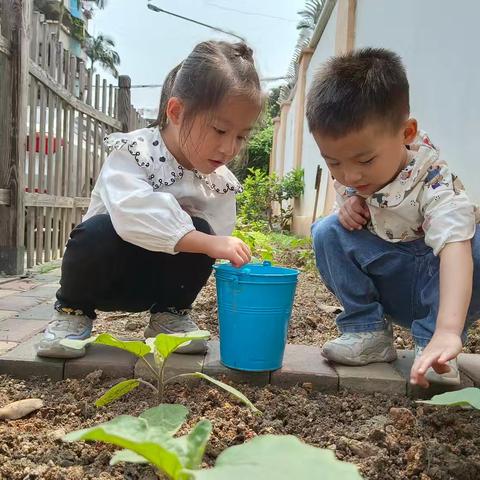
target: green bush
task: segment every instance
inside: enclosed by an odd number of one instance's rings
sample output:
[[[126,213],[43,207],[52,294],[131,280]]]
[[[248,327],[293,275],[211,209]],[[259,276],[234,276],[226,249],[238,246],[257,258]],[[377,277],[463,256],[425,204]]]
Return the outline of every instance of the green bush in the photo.
[[[302,195],[304,188],[303,169],[295,169],[288,173],[282,178],[273,173],[269,175],[260,169],[250,168],[248,170],[249,174],[244,182],[244,191],[238,198],[238,215],[240,224],[248,229],[248,225],[256,224],[262,228],[268,227],[269,231],[278,230],[282,231],[289,229],[292,217],[292,206],[284,203]],[[279,215],[273,215],[273,206],[276,201],[279,208]]]

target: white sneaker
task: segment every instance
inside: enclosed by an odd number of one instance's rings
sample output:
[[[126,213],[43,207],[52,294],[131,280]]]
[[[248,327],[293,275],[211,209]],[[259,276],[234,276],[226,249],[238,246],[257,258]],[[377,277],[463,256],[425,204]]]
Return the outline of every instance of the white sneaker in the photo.
[[[346,365],[359,366],[379,362],[391,362],[397,359],[397,354],[393,344],[393,336],[391,324],[385,330],[369,332],[344,333],[337,339],[326,342],[323,347],[323,356],[333,362]]]
[[[431,367],[426,371],[425,376],[428,382],[437,384],[450,385],[455,386],[460,384],[460,376],[457,359],[448,360],[447,364],[450,368],[449,372],[443,374],[439,374]],[[419,357],[422,355],[424,348],[419,346],[415,345],[415,358]]]
[[[67,338],[72,339],[83,340],[91,336],[93,320],[84,315],[72,315],[55,311],[52,317],[52,322],[47,326],[42,339],[37,346],[37,355],[41,357],[64,358],[77,358],[85,355],[85,348],[79,349],[73,349],[60,344],[60,341]]]
[[[145,338],[156,337],[159,333],[172,334],[186,333],[200,330],[199,328],[192,320],[188,313],[183,313],[160,312],[151,314],[149,323],[144,332]],[[192,354],[205,353],[207,349],[207,341],[204,339],[190,341],[192,342],[175,350],[175,353],[186,354]]]

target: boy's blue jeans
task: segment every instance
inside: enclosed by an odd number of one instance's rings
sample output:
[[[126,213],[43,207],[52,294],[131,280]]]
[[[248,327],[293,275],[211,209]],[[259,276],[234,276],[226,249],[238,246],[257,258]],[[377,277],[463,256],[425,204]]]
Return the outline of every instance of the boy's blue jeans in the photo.
[[[431,248],[427,246],[422,239],[410,242],[390,243],[376,236],[365,229],[351,232],[341,226],[336,213],[312,224],[312,238],[319,272],[326,285],[336,296],[344,308],[344,312],[337,317],[337,326],[342,333],[375,331],[384,329],[386,324],[385,316],[391,317],[394,322],[404,327],[410,328],[415,342],[418,346],[426,346],[432,337],[435,329],[439,303],[439,257],[434,255]],[[464,333],[464,341],[468,325],[480,318],[480,233],[478,227],[472,242],[474,266],[473,292]]]

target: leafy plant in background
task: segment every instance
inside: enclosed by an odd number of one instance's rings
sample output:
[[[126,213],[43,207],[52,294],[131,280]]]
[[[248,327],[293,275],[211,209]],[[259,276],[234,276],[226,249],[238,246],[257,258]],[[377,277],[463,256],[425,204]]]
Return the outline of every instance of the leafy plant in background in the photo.
[[[109,334],[104,333],[85,340],[76,340],[66,339],[61,341],[62,344],[71,348],[81,348],[89,344],[102,344],[128,351],[141,359],[157,381],[155,385],[141,378],[125,380],[118,383],[111,388],[96,401],[96,406],[104,406],[120,398],[136,388],[141,384],[148,386],[156,394],[158,403],[162,403],[164,399],[164,390],[166,385],[181,378],[191,377],[204,379],[225,390],[236,397],[248,406],[254,413],[261,413],[240,391],[203,373],[199,372],[180,374],[165,379],[165,368],[170,355],[181,346],[195,340],[206,339],[210,336],[209,331],[198,331],[182,335],[174,335],[160,334],[153,338],[147,339],[145,343],[141,341],[122,341]],[[145,357],[152,352],[154,361],[153,366]]]
[[[85,40],[84,45],[85,52],[91,62],[91,69],[94,73],[94,66],[97,62],[105,69],[111,72],[114,77],[118,78],[118,72],[117,68],[120,64],[120,56],[114,49],[116,45],[114,40],[108,36],[100,33],[95,37],[90,36]]]
[[[300,238],[292,235],[280,233],[269,233],[269,240],[273,248],[275,261],[284,264],[292,264],[297,267],[301,267],[308,271],[312,271],[316,270],[315,265],[315,258],[310,238]]]
[[[81,440],[97,440],[124,448],[113,456],[110,463],[115,464],[120,462],[143,463],[150,463],[157,471],[165,474],[172,480],[240,480],[247,478],[267,480],[280,480],[322,478],[338,478],[344,480],[361,480],[357,468],[353,465],[337,460],[332,451],[309,446],[292,436],[276,436],[270,435],[260,436],[242,445],[231,447],[220,454],[214,467],[209,469],[200,469],[203,456],[213,427],[207,419],[199,421],[187,435],[174,437],[185,421],[188,411],[184,406],[163,404],[145,411],[138,417],[123,415],[103,424],[69,433],[62,439],[69,442]]]
[[[242,230],[241,228],[237,228],[232,234],[246,243],[249,247],[252,253],[252,260],[258,259],[259,260],[267,260],[272,261],[274,256],[274,250],[270,241],[269,236],[257,230]]]
[[[291,204],[284,206],[284,202],[288,202],[290,200],[298,198],[303,194],[304,188],[304,174],[303,169],[299,169],[297,168],[287,173],[283,178],[278,181],[279,185],[274,191],[274,201],[278,202],[279,208],[278,222],[281,231],[285,230],[289,230],[293,216],[293,208]]]
[[[258,168],[268,174],[270,155],[272,149],[274,128],[271,119],[268,123],[253,134],[248,143],[247,151],[248,153],[248,168]]]
[[[285,203],[302,195],[304,188],[303,169],[296,169],[291,171],[281,178],[274,174],[269,175],[259,169],[248,169],[249,173],[244,182],[244,191],[238,197],[238,205],[239,219],[242,225],[248,225],[252,223],[261,223],[271,231],[275,229],[276,224],[280,230],[287,230],[291,221],[292,215],[292,210],[291,206]],[[275,202],[279,209],[279,215],[274,215],[273,210]]]
[[[248,169],[249,174],[246,178],[243,185],[243,191],[237,198],[239,220],[244,225],[248,225],[252,223],[262,224],[266,227],[273,228],[272,221],[272,204],[274,197],[274,191],[277,180],[275,175],[269,175],[260,169]]]
[[[273,125],[273,118],[279,115],[279,107],[278,100],[280,88],[274,88],[269,92],[269,96],[265,106],[265,110],[258,123],[247,142],[246,147],[242,152],[229,166],[232,171],[242,183],[248,175],[248,168],[257,168],[268,174],[271,153],[273,141],[274,128]]]
[[[420,400],[416,402],[441,406],[470,406],[480,411],[480,388],[469,387],[459,390],[445,393],[433,396],[431,400]]]

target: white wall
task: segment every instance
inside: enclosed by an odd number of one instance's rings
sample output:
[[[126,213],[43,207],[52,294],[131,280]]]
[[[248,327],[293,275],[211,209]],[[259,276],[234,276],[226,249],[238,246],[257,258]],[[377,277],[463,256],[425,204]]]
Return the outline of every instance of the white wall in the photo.
[[[464,0],[457,2],[446,0],[409,0],[395,1],[375,0],[357,0],[357,10],[355,48],[373,46],[389,48],[401,55],[406,66],[410,84],[412,114],[419,122],[420,128],[428,132],[433,143],[441,149],[442,155],[461,178],[474,201],[480,202],[479,152],[478,147],[480,136],[480,31],[478,25],[480,14],[480,0]]]
[[[297,95],[295,95],[291,103],[286,120],[286,127],[285,150],[283,174],[287,173],[294,168],[294,153],[295,149],[294,140],[295,120],[295,116],[297,107]]]
[[[304,195],[300,202],[300,206],[299,211],[295,213],[298,215],[311,217],[314,209],[315,195],[315,181],[317,166],[318,164],[322,169],[322,179],[317,210],[317,217],[322,214],[324,207],[329,174],[328,169],[324,160],[321,156],[318,148],[308,128],[308,124],[305,118],[304,125],[302,152],[302,167],[304,168],[305,188]],[[308,68],[306,74],[306,96],[307,96],[315,74],[324,61],[335,54],[335,45],[336,27],[338,3],[332,12],[327,25],[313,54]]]

